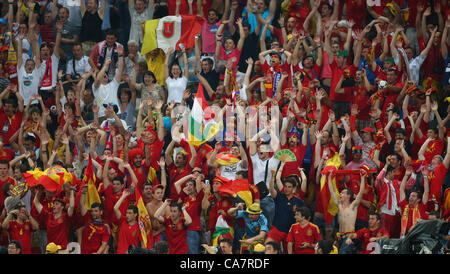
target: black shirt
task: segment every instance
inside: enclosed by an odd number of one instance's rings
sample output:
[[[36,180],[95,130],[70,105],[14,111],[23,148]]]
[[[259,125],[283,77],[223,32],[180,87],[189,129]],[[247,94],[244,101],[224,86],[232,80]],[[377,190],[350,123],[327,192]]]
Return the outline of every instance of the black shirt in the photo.
[[[101,30],[103,20],[102,20],[99,15],[97,11],[93,14],[90,13],[86,11],[82,19],[82,27],[80,35],[80,41],[83,42],[87,41],[94,42],[99,42],[103,40],[103,35],[102,28]]]

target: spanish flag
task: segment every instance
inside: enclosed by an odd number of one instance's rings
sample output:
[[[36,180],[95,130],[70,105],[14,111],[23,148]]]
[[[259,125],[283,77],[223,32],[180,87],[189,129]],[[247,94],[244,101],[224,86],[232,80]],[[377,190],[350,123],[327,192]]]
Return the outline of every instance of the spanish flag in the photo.
[[[239,162],[240,161],[239,157],[235,155],[230,153],[222,152],[223,153],[218,153],[216,156],[216,163],[221,164],[219,165],[225,166],[235,164]]]
[[[83,182],[88,185],[88,190],[87,190],[85,203],[88,210],[90,210],[93,203],[101,203],[101,200],[95,184],[96,180],[91,156],[89,156],[89,162],[87,166],[85,171],[85,175],[83,178]]]
[[[147,210],[141,194],[139,189],[136,188],[135,191],[136,205],[138,209],[138,223],[144,245],[147,249],[152,249],[154,244],[154,242],[150,217]]]
[[[319,197],[322,203],[324,211],[324,217],[327,225],[331,224],[331,223],[338,211],[338,206],[336,205],[331,197],[331,194],[329,190],[328,184],[331,183],[334,185],[334,190],[336,191],[336,195],[339,200],[339,193],[336,186],[336,179],[334,175],[330,183],[328,179],[328,176],[331,171],[336,171],[340,167],[341,163],[338,153],[335,153],[334,156],[327,160],[325,167],[321,173],[322,175],[320,183],[320,190]]]
[[[186,49],[191,48],[195,46],[195,35],[199,33],[203,24],[204,20],[203,18],[196,15],[182,15],[180,16],[168,16],[158,19],[149,20],[144,23],[143,24],[144,33],[143,42],[141,53],[143,55],[157,48],[161,49],[166,53],[171,46],[180,51],[180,44],[183,44]]]
[[[233,198],[238,199],[242,199],[245,203],[248,208],[253,202],[253,200],[249,185],[248,179],[243,179],[239,180],[227,181],[218,188],[218,191],[222,194],[227,194],[232,196]]]
[[[72,174],[68,172],[60,166],[56,166],[46,169],[45,171],[41,171],[37,169],[23,173],[23,176],[30,187],[41,185],[48,191],[57,192],[61,191],[64,183],[69,182],[72,186],[74,183]]]

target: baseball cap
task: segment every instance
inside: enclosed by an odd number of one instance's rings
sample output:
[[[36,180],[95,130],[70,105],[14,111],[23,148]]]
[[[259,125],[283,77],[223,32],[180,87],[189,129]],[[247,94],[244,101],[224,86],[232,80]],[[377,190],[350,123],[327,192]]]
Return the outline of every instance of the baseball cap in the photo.
[[[58,251],[62,249],[63,248],[59,245],[57,245],[53,242],[49,243],[46,247],[46,250],[48,254],[54,254]]]

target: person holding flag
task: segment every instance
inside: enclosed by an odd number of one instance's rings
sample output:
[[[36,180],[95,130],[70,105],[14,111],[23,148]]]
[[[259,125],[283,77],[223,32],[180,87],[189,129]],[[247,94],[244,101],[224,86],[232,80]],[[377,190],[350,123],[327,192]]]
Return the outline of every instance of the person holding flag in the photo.
[[[338,205],[339,221],[339,231],[337,234],[338,238],[340,241],[339,254],[351,254],[355,253],[354,246],[346,244],[346,241],[349,236],[349,234],[354,233],[357,214],[357,209],[360,203],[365,189],[367,173],[363,170],[361,170],[361,181],[359,193],[355,196],[352,190],[348,188],[344,188],[339,195],[340,196],[339,200],[338,198],[334,184],[332,183],[333,171],[330,172],[328,176],[328,185],[330,193],[334,203]]]

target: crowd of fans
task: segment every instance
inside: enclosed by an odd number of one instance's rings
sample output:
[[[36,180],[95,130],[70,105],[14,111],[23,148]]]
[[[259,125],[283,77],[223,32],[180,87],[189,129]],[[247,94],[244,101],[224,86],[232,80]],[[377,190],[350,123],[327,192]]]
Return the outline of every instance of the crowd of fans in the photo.
[[[450,20],[447,1],[405,0],[246,0],[40,0],[6,1],[2,3],[0,62],[0,176],[1,246],[8,246],[8,253],[70,253],[72,248],[83,254],[126,254],[130,248],[173,254],[224,253],[372,253],[371,247],[379,238],[402,238],[421,220],[450,218],[450,198],[448,169],[450,164],[449,107],[450,66],[448,53]],[[200,33],[194,33],[196,46],[164,51],[158,48],[142,55],[145,21],[171,15],[190,15],[205,18]],[[220,110],[214,117],[223,127],[216,137],[197,147],[188,139],[187,123],[200,84],[203,88],[206,104]],[[27,173],[37,170],[67,171],[73,180],[61,182],[55,192],[40,185],[27,186]],[[223,184],[236,180],[247,181],[252,197],[250,205],[219,190]],[[83,179],[90,159],[94,165],[95,184],[101,200],[86,207],[87,183]],[[135,197],[140,192],[152,225],[149,240],[143,240],[138,221],[140,216]],[[274,155],[281,150],[290,150],[297,161],[282,161]],[[265,110],[237,117],[251,107]],[[341,163],[333,169],[328,168],[336,155]],[[251,135],[247,125],[256,125],[258,131]],[[223,155],[237,162],[217,161]],[[441,241],[445,249],[450,238]]]

